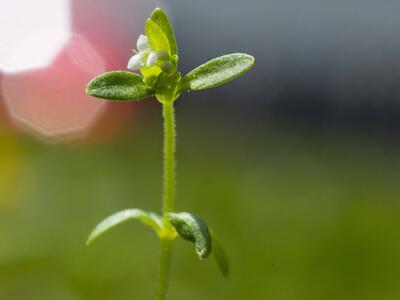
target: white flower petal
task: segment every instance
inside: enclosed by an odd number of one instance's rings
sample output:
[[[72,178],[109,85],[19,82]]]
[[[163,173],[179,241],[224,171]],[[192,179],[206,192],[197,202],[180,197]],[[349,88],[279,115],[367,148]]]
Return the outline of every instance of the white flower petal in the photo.
[[[157,63],[158,59],[158,55],[156,51],[152,51],[147,58],[146,65],[148,67],[154,66]]]
[[[142,56],[143,55],[137,54],[133,56],[132,56],[128,62],[127,68],[131,70],[138,70],[142,67],[144,66],[144,60]]]
[[[151,48],[149,40],[147,36],[142,34],[141,34],[138,39],[137,42],[137,49],[140,53],[145,52],[150,52],[151,50]]]

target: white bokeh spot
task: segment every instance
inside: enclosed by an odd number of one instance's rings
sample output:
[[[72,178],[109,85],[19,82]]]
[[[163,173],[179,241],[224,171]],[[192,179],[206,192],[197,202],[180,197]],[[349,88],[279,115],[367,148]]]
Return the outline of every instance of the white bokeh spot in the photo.
[[[0,71],[7,73],[12,73],[46,67],[52,62],[68,41],[71,35],[69,0],[13,0],[2,6],[0,12],[0,28],[3,29],[0,36]]]

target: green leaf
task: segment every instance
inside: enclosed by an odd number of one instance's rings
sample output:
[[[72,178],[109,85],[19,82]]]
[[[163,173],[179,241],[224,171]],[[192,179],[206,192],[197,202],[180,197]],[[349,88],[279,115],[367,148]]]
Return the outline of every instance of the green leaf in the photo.
[[[156,8],[153,13],[152,12],[151,18],[160,28],[163,31],[169,42],[171,56],[179,54],[178,53],[177,46],[173,28],[166,13],[160,8]]]
[[[141,68],[140,72],[141,72],[144,77],[144,83],[148,86],[154,88],[154,87],[157,82],[159,76],[162,72],[161,68],[159,66],[155,65],[156,66],[148,67],[146,66]]]
[[[254,57],[246,54],[239,53],[235,53],[222,56],[214,59],[196,68],[190,72],[182,79],[179,87],[178,88],[179,91],[200,90],[215,87],[221,85],[239,77],[251,68],[254,64]]]
[[[223,276],[226,277],[229,275],[230,269],[229,262],[226,254],[224,250],[220,244],[217,237],[214,232],[210,229],[211,236],[212,240],[212,249],[215,259],[220,270]]]
[[[114,214],[108,217],[98,224],[92,232],[89,237],[87,241],[87,245],[91,244],[93,241],[103,234],[119,224],[129,220],[138,220],[147,225],[153,228],[160,237],[162,228],[162,223],[161,219],[158,215],[154,213],[148,212],[138,209],[127,209]]]
[[[143,77],[134,73],[123,71],[112,71],[100,75],[91,80],[87,86],[86,89],[87,94],[95,97],[112,100],[125,101],[139,100],[150,96],[154,95],[154,91],[148,88],[143,82]]]
[[[210,233],[207,224],[197,215],[191,213],[183,212],[178,213],[169,213],[168,218],[171,223],[174,227],[180,236],[186,240],[190,241],[195,243],[195,248],[196,252],[200,259],[204,259],[208,257],[211,252],[212,248],[211,234]]]
[[[147,19],[145,25],[145,29],[146,35],[149,39],[151,45],[154,50],[159,51],[166,51],[171,57],[171,50],[168,38],[167,37],[163,30],[151,19]]]
[[[161,68],[159,66],[155,65],[151,67],[143,66],[140,71],[144,77],[151,77],[153,76],[157,78],[162,72]]]

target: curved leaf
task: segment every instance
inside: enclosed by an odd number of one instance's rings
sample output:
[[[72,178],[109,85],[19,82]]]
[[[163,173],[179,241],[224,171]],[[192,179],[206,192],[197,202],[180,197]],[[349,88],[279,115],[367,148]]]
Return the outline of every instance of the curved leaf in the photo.
[[[143,77],[134,73],[123,71],[112,71],[100,75],[91,80],[87,86],[86,91],[89,95],[100,98],[112,100],[125,101],[139,100],[153,95],[155,93],[143,83]]]
[[[207,224],[197,215],[191,213],[183,212],[178,213],[169,213],[168,218],[171,223],[174,227],[180,236],[186,240],[190,241],[195,243],[196,252],[200,259],[204,259],[208,257],[211,252],[212,248],[211,234],[210,233]]]
[[[250,69],[254,65],[255,57],[242,53],[235,53],[222,56],[214,59],[196,68],[187,74],[182,80],[178,89],[179,91],[200,90],[218,86],[237,78]]]
[[[230,269],[229,262],[226,254],[224,250],[220,244],[217,237],[214,232],[210,229],[211,236],[212,240],[212,250],[214,254],[215,259],[220,270],[223,276],[226,277],[229,275]]]
[[[163,30],[151,19],[147,19],[145,25],[145,29],[146,35],[149,39],[152,47],[155,51],[166,51],[170,56],[171,54],[171,50],[168,38],[167,37]]]
[[[170,49],[171,53],[171,56],[179,54],[178,53],[177,46],[173,28],[166,13],[160,8],[156,8],[153,12],[151,16],[151,18],[160,28],[165,34],[169,42]]]
[[[153,228],[160,237],[162,227],[161,229],[162,223],[161,218],[157,214],[149,212],[144,211],[139,209],[127,209],[114,214],[101,221],[92,232],[89,237],[86,243],[88,245],[92,243],[96,239],[103,234],[119,224],[129,220],[138,220],[147,225]]]

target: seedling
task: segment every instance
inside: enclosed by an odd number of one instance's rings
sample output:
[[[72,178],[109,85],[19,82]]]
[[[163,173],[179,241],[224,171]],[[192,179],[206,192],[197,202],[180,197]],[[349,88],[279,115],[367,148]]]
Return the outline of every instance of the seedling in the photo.
[[[137,101],[154,95],[163,108],[164,130],[164,172],[163,176],[162,215],[137,209],[128,209],[114,214],[100,222],[90,235],[86,244],[91,243],[101,235],[113,227],[129,220],[138,220],[154,229],[161,241],[161,254],[159,276],[156,288],[156,300],[166,300],[169,280],[171,254],[173,241],[179,236],[194,243],[196,253],[200,259],[206,259],[212,252],[223,275],[227,276],[229,272],[229,264],[224,251],[221,247],[215,234],[201,217],[193,213],[174,211],[175,195],[175,163],[176,131],[174,107],[174,103],[183,92],[202,90],[218,86],[228,82],[238,77],[250,69],[254,63],[254,57],[240,53],[228,54],[214,59],[196,68],[183,77],[177,69],[178,63],[178,51],[172,26],[165,12],[157,7],[145,24],[145,35],[140,35],[137,41],[137,49],[128,63],[128,69],[132,71],[140,71],[140,74],[127,71],[114,71],[105,73],[93,79],[87,86],[87,93],[92,96],[115,101]]]

